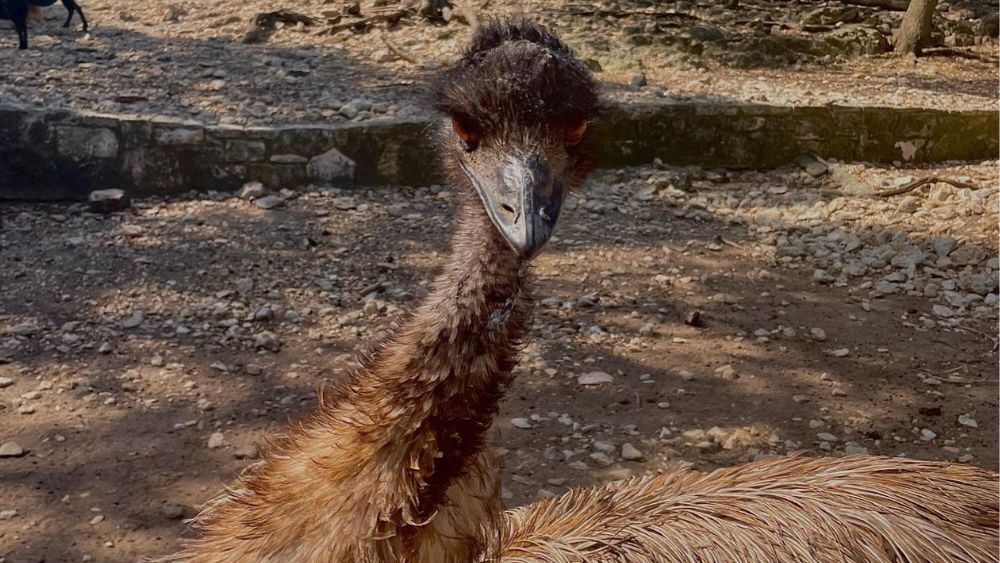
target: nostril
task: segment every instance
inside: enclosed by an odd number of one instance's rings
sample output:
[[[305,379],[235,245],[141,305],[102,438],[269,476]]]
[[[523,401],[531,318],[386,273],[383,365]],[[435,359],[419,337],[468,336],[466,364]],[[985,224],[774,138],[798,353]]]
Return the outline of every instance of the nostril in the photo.
[[[507,215],[510,220],[515,221],[517,220],[517,214],[513,207],[505,203],[500,205],[501,210]]]

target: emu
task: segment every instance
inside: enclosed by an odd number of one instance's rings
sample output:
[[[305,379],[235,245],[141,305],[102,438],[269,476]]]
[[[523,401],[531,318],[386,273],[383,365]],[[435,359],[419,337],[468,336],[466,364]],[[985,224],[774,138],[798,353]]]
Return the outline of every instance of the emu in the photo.
[[[436,136],[442,170],[456,193],[457,209],[450,256],[428,296],[350,375],[321,392],[317,410],[279,437],[260,463],[248,469],[224,495],[208,505],[196,521],[200,534],[171,560],[210,562],[626,562],[977,562],[997,560],[997,475],[975,467],[868,456],[836,459],[785,457],[702,474],[691,471],[611,483],[505,512],[500,502],[498,465],[484,439],[512,374],[532,304],[530,263],[553,234],[565,195],[581,184],[594,162],[588,125],[602,109],[597,84],[571,51],[547,30],[524,20],[491,21],[478,31],[460,62],[442,74],[433,94],[440,121]]]

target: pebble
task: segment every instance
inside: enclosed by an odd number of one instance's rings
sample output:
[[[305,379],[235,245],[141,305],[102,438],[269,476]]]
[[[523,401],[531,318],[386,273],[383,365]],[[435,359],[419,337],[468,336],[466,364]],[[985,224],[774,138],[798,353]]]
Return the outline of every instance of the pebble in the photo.
[[[603,371],[595,371],[593,372],[586,373],[577,377],[578,384],[583,385],[597,385],[607,383],[612,383],[614,380],[613,376]]]
[[[972,428],[978,428],[978,423],[971,415],[963,414],[958,417],[958,422],[960,425]]]
[[[19,457],[25,455],[26,452],[17,442],[11,441],[0,444],[0,458]]]
[[[602,452],[595,452],[591,453],[589,457],[597,462],[602,465],[607,466],[611,465],[613,462],[610,457],[606,454]]]
[[[238,197],[245,200],[252,200],[264,196],[265,192],[265,189],[262,183],[258,181],[252,181],[244,184],[238,193]]]
[[[721,445],[714,441],[702,441],[695,444],[696,448],[704,453],[714,452],[720,449]]]
[[[841,348],[837,349],[829,350],[828,353],[829,355],[840,358],[850,355],[850,350],[846,348]]]
[[[816,433],[816,436],[819,440],[829,442],[835,442],[839,439],[834,435],[826,432]]]
[[[172,503],[168,503],[161,506],[160,511],[163,516],[169,520],[179,520],[185,517],[186,510],[184,506]]]
[[[12,385],[13,385],[14,381],[13,379],[6,377],[0,377],[0,389],[8,387]]]
[[[823,329],[816,327],[810,329],[810,334],[813,339],[817,341],[826,341],[827,337],[826,333]]]
[[[238,292],[242,295],[248,295],[253,289],[255,284],[253,279],[249,278],[240,278],[235,281],[235,286]]]
[[[935,316],[944,317],[954,317],[954,311],[950,308],[943,305],[936,304],[932,306],[932,312]]]
[[[630,443],[624,443],[622,447],[621,455],[622,459],[630,461],[636,461],[644,459],[644,454]]]
[[[126,209],[130,206],[130,198],[124,190],[118,189],[93,190],[88,197],[88,202],[91,212],[106,214],[122,211]]]
[[[17,509],[10,509],[8,510],[0,510],[0,521],[6,520],[10,520],[19,515]]]
[[[129,329],[135,328],[139,326],[143,323],[145,319],[144,312],[140,310],[136,310],[127,319],[122,320],[120,324],[122,328]]]
[[[262,209],[269,210],[284,204],[284,200],[278,196],[272,195],[268,195],[266,196],[260,197],[253,200],[253,204],[257,207]]]
[[[715,372],[725,380],[734,380],[739,379],[739,375],[733,367],[729,364],[728,364],[716,369]]]
[[[257,446],[252,444],[253,445],[246,445],[238,447],[232,452],[234,459],[255,459],[259,457],[259,450]]]
[[[533,424],[531,422],[528,418],[520,418],[512,418],[510,421],[513,426],[520,429],[529,429],[533,428]]]
[[[213,432],[210,436],[207,442],[207,447],[210,449],[216,449],[220,448],[224,446],[225,442],[224,434],[221,432]]]
[[[929,441],[933,440],[937,437],[937,433],[929,429],[925,428],[920,431],[921,440],[925,441]]]

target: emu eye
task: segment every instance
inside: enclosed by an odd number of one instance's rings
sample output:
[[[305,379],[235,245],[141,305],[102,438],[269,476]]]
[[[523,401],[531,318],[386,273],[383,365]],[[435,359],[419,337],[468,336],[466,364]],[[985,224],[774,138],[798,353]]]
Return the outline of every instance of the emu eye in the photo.
[[[473,152],[478,146],[479,140],[478,136],[471,131],[470,128],[457,119],[452,118],[452,126],[453,130],[463,143],[467,152]]]
[[[582,120],[578,122],[569,124],[564,131],[564,141],[567,146],[571,146],[579,143],[586,131],[589,123],[585,120]]]

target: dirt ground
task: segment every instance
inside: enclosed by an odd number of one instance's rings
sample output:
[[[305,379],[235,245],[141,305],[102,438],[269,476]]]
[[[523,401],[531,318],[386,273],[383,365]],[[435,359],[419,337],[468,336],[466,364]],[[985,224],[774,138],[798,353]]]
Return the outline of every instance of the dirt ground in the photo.
[[[92,27],[89,33],[59,27],[66,14],[60,5],[46,9],[45,20],[31,25],[31,50],[18,52],[10,23],[0,21],[0,63],[7,78],[0,82],[0,102],[100,112],[174,116],[209,123],[343,122],[422,113],[423,86],[429,73],[457,59],[472,31],[459,17],[437,25],[410,15],[393,25],[376,20],[359,32],[349,26],[331,34],[331,26],[397,12],[408,3],[398,0],[300,0],[290,5],[261,0],[154,0],[124,5],[116,0],[86,0],[83,4]],[[829,1],[742,0],[734,3],[715,0],[616,0],[607,2],[550,0],[479,0],[462,3],[480,17],[520,13],[551,26],[597,73],[611,99],[666,103],[697,101],[791,105],[844,105],[997,110],[998,88],[996,31],[996,3],[985,0],[957,0],[942,4],[935,24],[941,43],[951,46],[910,62],[883,53],[901,13]],[[254,16],[282,8],[313,18],[311,25],[285,25],[257,44],[242,43]],[[353,5],[358,4],[357,15],[345,15]]]
[[[862,452],[998,466],[997,293],[997,162],[937,168],[936,174],[964,179],[985,189],[966,193],[942,184],[882,201],[868,194],[930,172],[838,165],[818,180],[796,168],[768,173],[641,168],[600,172],[569,204],[556,239],[537,262],[539,308],[519,374],[496,423],[496,443],[504,457],[504,496],[512,506],[596,482],[691,464],[705,470],[801,449],[821,456]],[[89,214],[81,204],[0,205],[0,453],[0,547],[1,562],[134,561],[176,549],[189,517],[255,456],[256,445],[313,406],[316,384],[341,374],[357,352],[423,292],[445,250],[451,197],[439,188],[388,187],[364,191],[284,192],[284,204],[268,211],[228,194],[135,202],[129,212],[108,216]],[[596,372],[609,383],[581,385],[579,376]]]

